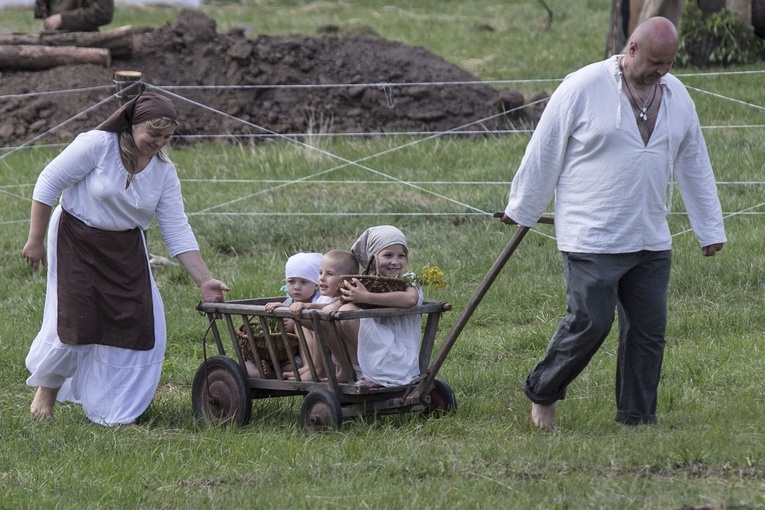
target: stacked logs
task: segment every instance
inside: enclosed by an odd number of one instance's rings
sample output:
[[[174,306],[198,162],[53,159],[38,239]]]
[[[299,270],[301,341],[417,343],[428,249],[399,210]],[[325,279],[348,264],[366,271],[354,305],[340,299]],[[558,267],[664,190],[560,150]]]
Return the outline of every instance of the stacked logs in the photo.
[[[112,58],[121,59],[131,58],[133,51],[133,34],[132,27],[126,26],[111,30],[96,32],[44,32],[37,34],[18,34],[0,35],[0,70],[8,69],[19,70],[41,70],[63,65],[92,64],[110,66]]]

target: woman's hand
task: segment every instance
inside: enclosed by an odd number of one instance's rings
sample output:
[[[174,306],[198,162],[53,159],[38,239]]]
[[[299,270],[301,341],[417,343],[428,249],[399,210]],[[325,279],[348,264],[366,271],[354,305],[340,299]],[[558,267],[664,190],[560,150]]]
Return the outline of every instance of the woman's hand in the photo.
[[[201,284],[200,287],[203,302],[225,302],[225,298],[223,292],[227,292],[231,290],[226,284],[214,278],[210,278]]]
[[[43,267],[47,267],[47,262],[46,249],[44,243],[42,242],[28,240],[22,251],[22,255],[30,267],[37,271],[41,263]]]

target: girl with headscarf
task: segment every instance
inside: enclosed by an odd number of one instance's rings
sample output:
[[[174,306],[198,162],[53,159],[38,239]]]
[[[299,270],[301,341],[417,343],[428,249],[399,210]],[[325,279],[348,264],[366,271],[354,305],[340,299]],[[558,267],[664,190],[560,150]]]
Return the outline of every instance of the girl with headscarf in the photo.
[[[147,91],[129,101],[95,129],[81,134],[43,169],[34,188],[29,237],[21,254],[32,268],[48,267],[47,289],[42,326],[29,351],[25,364],[31,373],[26,384],[38,388],[29,411],[40,421],[52,419],[55,400],[79,402],[90,420],[108,426],[133,423],[148,407],[159,383],[166,343],[166,331],[163,302],[150,269],[145,233],[155,216],[170,254],[176,258],[199,287],[204,302],[221,302],[228,286],[213,277],[200,255],[199,247],[185,214],[177,170],[163,150],[178,125],[176,110],[169,98]],[[45,248],[46,224],[49,244]]]
[[[372,387],[406,385],[419,375],[419,350],[421,330],[421,315],[414,314],[385,317],[374,317],[362,318],[358,321],[342,321],[341,332],[345,332],[345,339],[351,353],[357,339],[357,359],[362,378],[360,384]],[[384,225],[369,228],[358,238],[351,250],[361,266],[367,268],[364,274],[391,277],[399,276],[405,271],[408,261],[408,246],[404,234],[396,227]],[[422,291],[412,284],[403,291],[372,293],[356,278],[340,287],[341,299],[345,304],[340,309],[358,309],[359,303],[398,308],[410,308],[422,303]]]

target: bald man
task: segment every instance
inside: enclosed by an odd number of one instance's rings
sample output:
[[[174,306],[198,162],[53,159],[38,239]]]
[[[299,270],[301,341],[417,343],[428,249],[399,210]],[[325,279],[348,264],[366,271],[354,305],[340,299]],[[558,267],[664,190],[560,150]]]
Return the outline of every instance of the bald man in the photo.
[[[618,313],[618,345],[616,375],[616,421],[626,425],[651,424],[657,421],[657,396],[665,343],[667,297],[671,260],[671,237],[667,220],[675,180],[703,255],[712,256],[723,248],[726,238],[715,181],[694,104],[682,83],[669,73],[680,45],[676,28],[667,18],[652,17],[635,28],[626,52],[587,66],[567,76],[549,100],[512,183],[503,223],[533,226],[555,196],[555,228],[558,248],[562,254],[568,308],[551,340],[546,353],[526,378],[525,393],[532,403],[531,417],[535,427],[557,431],[556,403],[565,398],[569,384],[583,371],[609,334]]]

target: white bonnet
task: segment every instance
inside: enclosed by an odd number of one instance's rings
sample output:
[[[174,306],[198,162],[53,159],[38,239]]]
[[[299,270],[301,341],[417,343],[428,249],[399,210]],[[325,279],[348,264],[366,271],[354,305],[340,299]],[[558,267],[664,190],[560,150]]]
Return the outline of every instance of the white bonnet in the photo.
[[[301,278],[312,282],[318,285],[319,269],[319,264],[324,254],[318,253],[304,253],[300,252],[288,258],[285,267],[285,279],[294,278]]]

